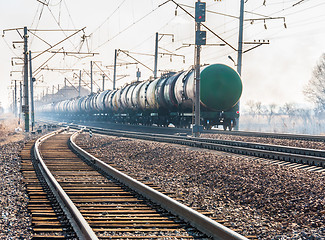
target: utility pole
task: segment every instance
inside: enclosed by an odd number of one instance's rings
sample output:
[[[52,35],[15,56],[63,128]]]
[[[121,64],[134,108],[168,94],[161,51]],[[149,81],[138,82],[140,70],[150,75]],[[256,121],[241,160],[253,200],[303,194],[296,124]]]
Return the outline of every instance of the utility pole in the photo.
[[[155,56],[154,63],[154,71],[153,69],[154,79],[158,78],[157,77],[158,67],[158,54],[159,56],[158,47],[159,41],[165,36],[171,36],[172,38],[172,42],[174,42],[174,36],[173,34],[158,34],[160,33],[156,32],[155,43],[155,53],[154,58]],[[170,54],[166,54],[171,56],[173,55],[178,56],[182,56],[180,55],[174,54],[172,53],[168,53]],[[159,35],[162,37],[159,40]]]
[[[14,112],[16,118],[17,116],[17,80],[14,80]]]
[[[15,114],[15,91],[16,90],[12,89],[12,110],[11,108],[13,114],[14,112]],[[1,105],[1,101],[0,103]]]
[[[30,95],[31,101],[31,122],[32,132],[34,129],[35,122],[34,117],[34,96],[33,83],[35,79],[33,78],[32,71],[32,60],[31,51],[29,51],[29,59],[30,75],[30,91],[31,97]]]
[[[22,95],[23,95],[22,90],[22,83],[20,80],[20,100],[19,115],[19,119],[18,123],[20,126],[22,111],[22,100],[23,102]]]
[[[237,66],[237,71],[240,76],[241,76],[242,63],[243,45],[243,32],[244,14],[244,0],[241,0],[240,7],[240,11],[239,28],[238,47]],[[235,127],[235,130],[239,130],[239,116]],[[240,103],[239,101],[237,104],[237,106],[235,106],[236,111],[238,111],[239,113]]]
[[[116,82],[116,71],[117,57],[118,51],[116,48],[115,50],[114,65],[114,71],[113,75],[114,73],[113,78],[113,90],[115,90]]]
[[[52,86],[52,91],[51,98],[51,102],[54,102],[54,88],[55,88],[53,84]]]
[[[141,73],[139,69],[139,67],[136,73],[137,81],[138,83],[140,78],[141,77]]]
[[[205,17],[206,3],[204,2],[200,2],[200,0],[197,1],[195,5],[195,21],[196,25],[195,44],[195,67],[194,71],[195,87],[195,124],[193,127],[193,134],[195,137],[199,137],[202,127],[200,124],[200,57],[201,45],[205,45],[206,43],[206,33],[205,31],[201,31],[201,22],[205,22]]]
[[[93,63],[91,60],[90,65],[90,71],[91,85],[91,94],[93,94]]]
[[[105,76],[103,73],[102,78],[103,78],[102,83],[102,91],[104,91],[105,87]]]
[[[29,99],[28,74],[28,42],[27,27],[24,27],[24,37],[23,35],[24,41],[24,101],[23,110],[25,117],[25,131],[28,132],[29,132]]]
[[[200,132],[199,128],[200,124],[200,54],[201,46],[196,44],[195,47],[195,68],[194,72],[195,86],[195,124],[193,127],[193,132],[195,137],[199,137],[200,136]],[[196,32],[200,31],[200,22],[197,22],[196,25]]]
[[[81,71],[80,69],[79,76],[79,88],[78,86],[79,98],[81,95]]]
[[[244,0],[241,0],[240,11],[239,28],[238,48],[237,65],[237,71],[240,76],[241,74],[242,63],[243,45],[243,31],[244,13]]]
[[[156,32],[155,45],[155,54],[154,69],[154,79],[158,78],[157,77],[157,73],[158,57],[158,40],[159,42],[158,37],[158,32]]]

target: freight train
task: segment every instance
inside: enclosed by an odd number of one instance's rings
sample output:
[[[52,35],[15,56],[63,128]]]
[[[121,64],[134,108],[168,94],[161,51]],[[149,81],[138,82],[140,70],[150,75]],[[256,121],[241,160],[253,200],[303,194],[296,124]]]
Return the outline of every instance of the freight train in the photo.
[[[163,75],[158,79],[132,83],[115,90],[107,90],[79,98],[76,98],[55,103],[41,106],[40,109],[41,114],[50,114],[55,116],[60,119],[74,120],[87,119],[97,119],[120,123],[165,126],[172,124],[178,127],[190,127],[193,122],[194,114],[195,82],[193,69],[188,71],[172,72]],[[240,98],[242,91],[242,85],[241,78],[235,70],[228,66],[221,64],[214,64],[201,68],[200,83],[201,124],[207,129],[216,126],[222,125],[225,131],[228,127],[230,131],[236,124],[236,120],[239,116],[238,108],[237,104]]]

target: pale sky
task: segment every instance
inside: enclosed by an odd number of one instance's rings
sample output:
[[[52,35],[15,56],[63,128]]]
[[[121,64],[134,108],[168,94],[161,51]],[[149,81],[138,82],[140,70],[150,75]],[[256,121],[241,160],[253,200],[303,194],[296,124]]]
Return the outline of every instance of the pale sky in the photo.
[[[184,44],[194,43],[194,21],[173,3],[169,2],[158,8],[165,0],[112,0],[108,1],[98,0],[89,1],[83,0],[50,0],[48,7],[36,0],[0,0],[0,14],[1,30],[26,26],[31,29],[46,30],[53,29],[79,29],[86,27],[84,31],[87,40],[82,44],[82,32],[52,49],[57,52],[62,46],[65,52],[94,52],[100,54],[93,57],[78,58],[61,54],[56,55],[45,65],[51,69],[73,69],[68,71],[42,71],[36,76],[38,80],[35,87],[36,97],[41,95],[48,85],[51,93],[52,86],[63,85],[65,77],[76,84],[73,73],[79,74],[79,69],[89,70],[91,60],[96,61],[100,68],[105,69],[112,79],[113,73],[109,66],[113,64],[115,48],[129,51],[131,55],[143,63],[146,67],[139,64],[118,67],[118,78],[127,75],[117,83],[117,87],[135,80],[137,67],[142,72],[141,79],[148,79],[153,73],[145,67],[153,69],[153,56],[141,55],[136,53],[153,54],[155,32],[174,35],[174,43],[171,36],[164,36],[159,43],[161,53],[171,53],[181,55],[172,57],[165,55],[159,57],[158,70],[186,70],[193,64],[194,46],[179,48]],[[277,18],[265,20],[245,21],[244,42],[269,40],[270,44],[259,47],[244,54],[243,58],[242,77],[244,88],[242,99],[242,104],[250,100],[260,101],[264,104],[294,102],[300,104],[306,103],[301,90],[311,77],[313,67],[325,49],[325,0],[248,0],[245,6],[245,19]],[[240,0],[226,0],[220,1],[206,0],[208,11],[206,25],[236,49],[238,48],[238,26],[239,6]],[[16,44],[13,50],[12,41],[21,41],[20,35],[15,31],[5,33],[0,42],[0,79],[1,83],[0,100],[6,107],[12,100],[11,80],[22,80],[21,72],[13,72],[10,78],[10,71],[21,71],[22,65],[11,66],[11,57],[22,57],[22,44]],[[207,64],[222,63],[236,68],[228,55],[237,61],[237,53],[229,46],[210,46],[203,46],[201,62]],[[33,32],[52,46],[74,32]],[[34,56],[50,46],[29,33],[29,47]],[[34,71],[54,53],[47,53],[33,60]],[[208,31],[207,36],[207,44],[221,44],[220,40]],[[118,59],[119,63],[134,63],[134,61],[121,52]],[[177,3],[194,6],[195,1],[176,0]],[[95,72],[94,77],[100,87],[102,77],[99,72]],[[112,88],[112,82],[106,81],[105,88]],[[89,76],[83,72],[83,79],[89,83]],[[193,15],[193,8],[185,7]],[[245,45],[245,51],[254,45]],[[14,62],[20,64],[20,60],[14,59]],[[96,66],[93,71],[99,71]],[[185,64],[182,60],[185,55]],[[231,16],[220,15],[220,13]],[[95,84],[94,89],[98,88]]]

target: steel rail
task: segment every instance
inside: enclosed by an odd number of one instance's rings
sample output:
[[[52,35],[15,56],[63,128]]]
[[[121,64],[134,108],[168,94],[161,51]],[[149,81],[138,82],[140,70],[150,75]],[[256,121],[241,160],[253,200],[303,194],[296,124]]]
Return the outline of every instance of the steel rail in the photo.
[[[206,130],[202,133],[211,134],[209,133],[213,134],[234,135],[243,136],[258,137],[262,137],[284,139],[297,140],[316,141],[321,142],[325,142],[325,136],[317,135],[299,134],[279,133],[258,132],[248,131],[232,131],[212,130]]]
[[[261,149],[264,150],[281,152],[286,153],[303,155],[321,157],[325,158],[325,151],[316,149],[312,149],[295,147],[279,145],[274,145],[261,143],[247,142],[240,141],[224,140],[215,139],[207,138],[195,138],[194,139],[195,140],[203,142],[213,143],[227,145],[257,149]],[[192,139],[193,139],[193,137],[188,137]]]
[[[237,141],[222,140],[203,138],[185,137],[179,136],[158,134],[146,133],[133,132],[117,130],[97,128],[91,128],[94,133],[119,136],[133,138],[137,138],[154,141],[164,142],[187,145],[194,147],[204,148],[227,152],[264,158],[291,162],[319,166],[325,168],[325,152],[321,150],[317,150],[274,145],[254,143],[250,143]],[[71,125],[72,128],[77,128],[79,126]]]
[[[98,239],[93,230],[92,230],[87,222],[68,196],[56,180],[47,167],[41,156],[39,149],[40,145],[47,139],[65,130],[66,129],[60,129],[60,130],[52,132],[43,136],[36,140],[34,147],[34,154],[35,158],[39,161],[38,167],[39,167],[48,185],[51,189],[53,193],[56,197],[61,206],[61,207],[67,216],[71,224],[79,239],[92,240],[98,240]]]
[[[207,235],[214,239],[225,240],[247,240],[247,238],[241,235],[222,225],[198,212],[190,208],[142,183],[132,178],[107,164],[95,157],[90,154],[78,146],[75,142],[76,138],[82,130],[73,134],[70,138],[70,144],[71,148],[83,157],[91,162],[107,174],[118,180],[138,193],[143,196],[161,206],[172,213],[176,215],[196,228]]]

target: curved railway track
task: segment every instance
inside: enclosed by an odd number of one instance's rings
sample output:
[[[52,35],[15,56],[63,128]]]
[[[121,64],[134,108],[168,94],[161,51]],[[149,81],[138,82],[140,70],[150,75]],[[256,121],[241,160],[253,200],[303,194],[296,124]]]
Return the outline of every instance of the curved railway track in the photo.
[[[147,140],[187,145],[193,147],[203,148],[227,152],[238,154],[283,161],[300,164],[303,164],[317,167],[319,168],[315,169],[325,173],[325,151],[313,149],[301,148],[266,144],[254,143],[238,141],[222,140],[207,138],[196,138],[189,136],[185,136],[167,135],[150,133],[125,131],[92,127],[92,132],[102,134],[126,137]],[[80,126],[74,125],[69,126],[73,128],[80,128]]]
[[[179,203],[174,199],[159,191],[158,187],[132,179],[125,174],[104,163],[83,150],[75,144],[74,140],[78,133],[72,134],[61,130],[44,136],[36,141],[33,149],[32,144],[27,145],[21,154],[23,162],[23,173],[26,179],[28,191],[31,197],[29,208],[33,218],[34,239],[118,239],[205,239],[211,237],[215,239],[247,239],[204,215]],[[28,161],[28,155],[32,152],[35,157],[32,162]]]

